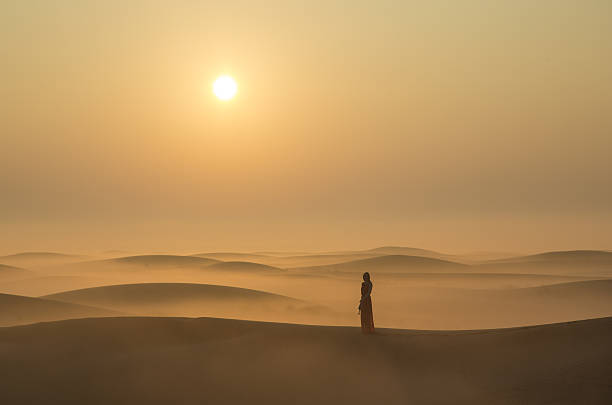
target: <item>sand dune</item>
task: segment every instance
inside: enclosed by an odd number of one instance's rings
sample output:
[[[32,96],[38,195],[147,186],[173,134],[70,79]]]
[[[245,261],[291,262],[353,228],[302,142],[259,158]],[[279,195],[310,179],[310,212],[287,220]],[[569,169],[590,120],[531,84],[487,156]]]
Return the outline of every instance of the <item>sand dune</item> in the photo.
[[[198,319],[166,318],[106,318],[63,321],[0,329],[0,391],[6,403],[17,404],[54,402],[65,404],[167,404],[171,403],[194,404],[204,403],[227,404],[402,404],[609,404],[612,400],[609,377],[612,373],[612,318],[512,329],[460,332],[444,331],[380,330],[378,335],[362,336],[356,327],[317,327],[204,318]]]
[[[374,257],[379,256],[378,254],[368,253],[348,253],[336,254],[332,253],[318,254],[312,254],[292,255],[284,256],[242,253],[202,253],[193,256],[202,257],[206,257],[226,261],[246,261],[268,265],[283,268],[302,267],[320,265],[333,264]]]
[[[152,267],[201,267],[220,262],[217,260],[190,256],[170,255],[140,255],[138,256],[131,256],[104,260],[96,262],[102,264],[113,264],[134,265]]]
[[[51,264],[74,262],[78,260],[82,260],[84,256],[66,254],[51,252],[24,252],[15,254],[3,256],[0,257],[0,262],[14,264],[40,264],[38,263]]]
[[[180,283],[143,283],[106,286],[83,289],[44,296],[43,298],[59,301],[92,306],[134,314],[154,316],[212,316],[263,320],[280,319],[296,322],[310,321],[315,322],[326,315],[332,315],[330,310],[285,296],[255,290],[216,285]]]
[[[536,262],[568,264],[572,263],[611,266],[612,264],[612,252],[592,250],[576,250],[572,251],[563,251],[547,252],[533,255],[516,257],[492,261],[499,263],[513,263]]]
[[[250,253],[228,252],[210,252],[208,253],[201,253],[190,255],[197,257],[210,258],[222,261],[247,261],[258,262],[258,260],[262,260],[269,259],[270,256],[259,254]]]
[[[143,283],[141,284],[130,284],[106,286],[82,289],[48,295],[42,298],[88,305],[113,306],[120,306],[145,303],[156,303],[165,304],[169,302],[186,299],[196,298],[204,300],[230,300],[235,299],[266,300],[285,300],[289,302],[297,301],[290,298],[265,292],[247,289],[215,285],[180,283]]]
[[[574,296],[586,294],[593,297],[602,296],[612,300],[612,279],[603,279],[601,280],[589,280],[559,283],[549,285],[527,288],[516,289],[504,292],[506,294],[519,294],[525,292],[536,294],[540,296],[546,295],[549,296],[555,296],[564,299],[572,299]]]
[[[46,299],[27,297],[0,293],[0,326],[7,326],[25,324],[37,322],[74,318],[109,316],[118,316],[118,312],[87,306],[69,303],[59,302]]]
[[[309,268],[301,268],[298,270],[306,270],[323,272],[327,271],[344,272],[362,272],[366,271],[387,272],[398,272],[430,270],[447,271],[460,271],[469,267],[463,264],[432,258],[416,256],[392,255],[388,255],[373,258],[358,260],[331,265],[319,266],[313,266]]]
[[[381,246],[383,247],[373,248],[361,252],[369,254],[386,255],[392,255],[415,256],[424,257],[447,260],[452,260],[456,259],[456,256],[425,249],[409,247],[397,246]]]
[[[451,255],[424,249],[408,247],[394,246],[384,246],[371,249],[351,251],[331,251],[318,253],[296,252],[262,252],[250,253],[228,252],[214,252],[194,254],[193,256],[211,258],[226,261],[248,261],[286,268],[295,267],[318,266],[322,265],[335,264],[381,256],[396,255],[425,257],[452,261],[469,262],[481,261],[481,258],[495,257],[499,257],[501,254],[486,254],[480,253],[478,258],[474,258],[467,255]]]
[[[499,271],[522,272],[527,271],[545,273],[559,273],[586,275],[612,276],[612,252],[600,251],[578,250],[576,251],[565,251],[541,253],[536,255],[524,256],[492,261],[480,265],[481,271]]]
[[[370,258],[380,256],[376,254],[362,253],[352,253],[348,254],[325,254],[307,255],[291,256],[279,258],[272,258],[268,259],[267,263],[286,268],[290,268],[312,266],[335,264]]]
[[[211,265],[206,268],[212,270],[223,271],[246,272],[252,273],[255,272],[280,272],[284,270],[272,266],[249,262],[239,261],[232,261],[230,262],[226,262],[216,263]]]
[[[138,273],[165,270],[200,270],[213,264],[220,263],[220,261],[215,259],[190,256],[174,255],[144,255],[130,256],[75,263],[64,266],[63,270],[71,272],[73,274],[82,274],[83,271],[98,271],[102,274],[114,272],[118,274],[122,274],[127,277]]]
[[[33,273],[23,268],[0,264],[0,281],[9,280],[31,276]]]

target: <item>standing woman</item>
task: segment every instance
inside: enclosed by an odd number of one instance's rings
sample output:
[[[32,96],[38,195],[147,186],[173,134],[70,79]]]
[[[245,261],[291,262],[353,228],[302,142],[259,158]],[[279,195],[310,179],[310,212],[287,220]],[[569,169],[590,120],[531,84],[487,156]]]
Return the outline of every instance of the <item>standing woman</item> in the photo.
[[[367,334],[375,332],[373,318],[373,313],[371,295],[373,285],[370,279],[370,275],[367,271],[363,275],[363,282],[361,286],[361,299],[359,305],[359,312],[361,316],[361,323],[362,333]]]

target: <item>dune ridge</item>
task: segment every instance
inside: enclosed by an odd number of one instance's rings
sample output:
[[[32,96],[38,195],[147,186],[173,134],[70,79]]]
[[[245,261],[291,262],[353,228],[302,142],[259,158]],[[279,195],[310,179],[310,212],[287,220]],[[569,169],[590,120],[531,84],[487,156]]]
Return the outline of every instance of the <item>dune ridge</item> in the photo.
[[[323,320],[328,322],[338,316],[328,308],[286,296],[250,289],[219,285],[184,283],[139,283],[94,287],[48,295],[41,298],[58,301],[91,306],[138,315],[155,316],[182,316],[195,317],[208,316],[260,320],[280,320],[304,323],[317,323]]]
[[[186,283],[138,283],[93,287],[63,292],[42,296],[44,298],[68,302],[106,302],[110,300],[117,302],[121,301],[146,302],[151,301],[155,302],[179,299],[191,296],[196,296],[211,299],[232,299],[237,298],[258,299],[278,299],[298,302],[298,300],[280,295],[266,292],[249,289],[218,285]]]
[[[600,250],[572,250],[568,251],[553,251],[540,253],[531,255],[514,257],[489,261],[493,263],[506,263],[540,261],[588,261],[603,262],[607,264],[612,264],[612,252]]]
[[[92,271],[111,272],[123,272],[126,276],[133,273],[163,270],[200,270],[217,263],[221,263],[221,261],[209,258],[190,256],[162,254],[154,255],[139,255],[109,258],[105,259],[78,262],[68,264],[64,267],[72,272]]]
[[[77,258],[83,256],[62,253],[54,252],[23,252],[2,256],[0,256],[0,260],[7,259],[9,260],[14,259],[27,259],[25,260],[34,259],[47,260],[51,259],[62,258]]]
[[[225,262],[217,263],[208,266],[209,270],[231,271],[252,272],[282,272],[283,270],[279,268],[273,266],[257,263],[241,261],[229,261]]]
[[[417,269],[420,270],[458,270],[470,267],[464,264],[435,258],[416,256],[394,255],[386,255],[370,258],[357,260],[330,265],[305,267],[297,270],[328,271],[390,271],[408,271]]]

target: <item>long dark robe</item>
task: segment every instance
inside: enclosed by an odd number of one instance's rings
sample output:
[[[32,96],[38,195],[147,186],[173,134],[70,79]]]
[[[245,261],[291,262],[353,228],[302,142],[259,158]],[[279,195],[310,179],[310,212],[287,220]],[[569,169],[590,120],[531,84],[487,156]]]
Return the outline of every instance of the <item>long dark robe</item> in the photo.
[[[360,306],[361,324],[362,332],[366,334],[370,333],[374,333],[375,329],[374,330],[373,311],[372,307],[371,292],[372,284],[370,281],[369,283],[363,282],[361,286],[361,296],[363,297],[368,294],[368,290],[370,289],[370,294],[366,298],[362,300]]]

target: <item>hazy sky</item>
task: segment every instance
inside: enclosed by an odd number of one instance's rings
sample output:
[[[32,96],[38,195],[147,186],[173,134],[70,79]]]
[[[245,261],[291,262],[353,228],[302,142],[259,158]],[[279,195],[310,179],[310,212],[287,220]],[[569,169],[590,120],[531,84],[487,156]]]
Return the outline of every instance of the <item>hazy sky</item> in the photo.
[[[453,251],[488,250],[507,251],[582,248],[612,249],[612,2],[608,0],[406,1],[166,1],[2,0],[0,12],[0,251],[8,253],[21,250],[93,250],[334,249],[396,244]],[[239,86],[237,98],[223,104],[211,92],[212,81],[222,73],[233,75]]]

